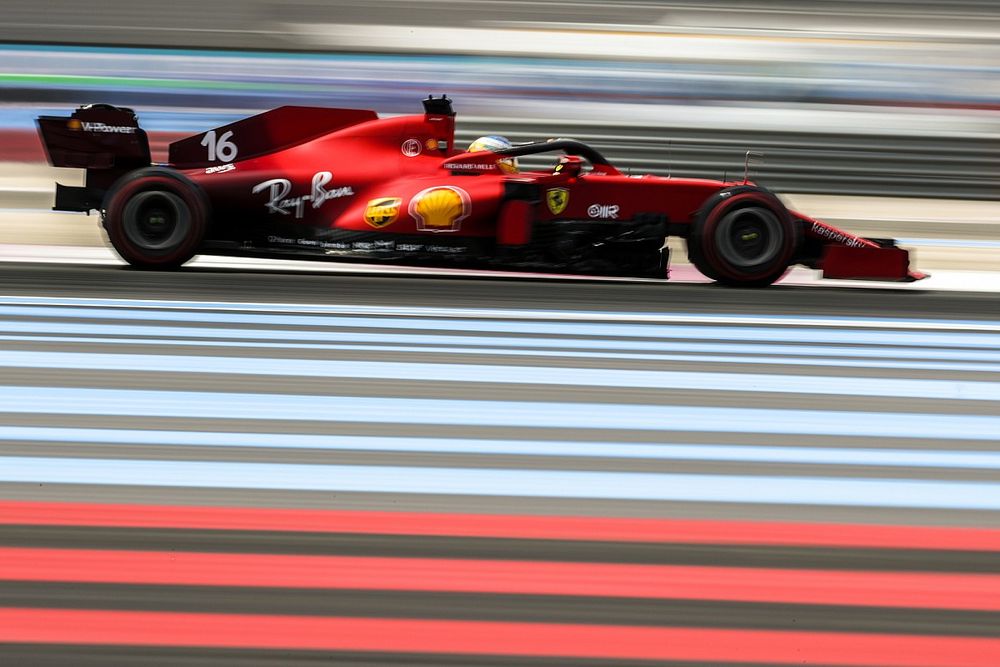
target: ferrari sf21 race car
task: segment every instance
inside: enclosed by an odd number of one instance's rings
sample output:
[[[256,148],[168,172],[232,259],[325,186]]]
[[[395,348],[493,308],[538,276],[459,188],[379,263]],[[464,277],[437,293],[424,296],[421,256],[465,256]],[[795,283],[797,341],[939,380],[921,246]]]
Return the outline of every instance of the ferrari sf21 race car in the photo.
[[[113,247],[131,265],[156,269],[176,268],[197,254],[260,256],[443,266],[459,266],[617,276],[668,278],[668,235],[685,238],[690,262],[707,277],[732,286],[764,286],[775,282],[795,263],[822,270],[825,277],[909,281],[925,277],[909,269],[909,253],[888,239],[862,238],[786,208],[774,194],[746,179],[726,181],[624,174],[594,148],[567,138],[466,152],[454,146],[455,112],[445,96],[423,100],[424,114],[380,119],[373,111],[285,106],[171,143],[167,164],[152,164],[147,135],[131,109],[101,104],[82,106],[68,117],[40,116],[39,130],[52,166],[86,169],[85,186],[56,185],[55,210],[99,213]],[[513,168],[516,158],[554,152],[551,169],[520,172]]]

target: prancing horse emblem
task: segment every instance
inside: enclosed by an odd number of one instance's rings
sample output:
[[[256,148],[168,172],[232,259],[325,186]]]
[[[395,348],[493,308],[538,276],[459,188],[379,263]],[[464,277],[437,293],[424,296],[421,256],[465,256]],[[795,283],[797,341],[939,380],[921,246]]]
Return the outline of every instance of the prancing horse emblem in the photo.
[[[553,215],[559,215],[566,209],[569,199],[569,191],[564,188],[555,188],[547,190],[546,197],[547,206]]]

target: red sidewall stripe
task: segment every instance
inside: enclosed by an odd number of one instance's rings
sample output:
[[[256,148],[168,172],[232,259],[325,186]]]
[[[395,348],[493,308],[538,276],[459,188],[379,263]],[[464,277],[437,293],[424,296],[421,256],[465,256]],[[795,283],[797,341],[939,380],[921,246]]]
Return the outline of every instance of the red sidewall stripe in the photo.
[[[764,662],[793,664],[882,665],[889,667],[996,667],[1000,662],[1000,639],[848,633],[695,629],[489,622],[254,615],[0,608],[0,642],[200,647],[405,652],[667,660]]]
[[[862,548],[939,549],[963,551],[1000,551],[1000,530],[984,528],[710,520],[618,518],[574,516],[502,515],[226,507],[170,506],[21,501],[0,501],[0,524],[206,530],[241,530],[322,533],[343,533],[531,539],[700,544]]]
[[[763,568],[416,558],[325,556],[26,548],[0,548],[0,580],[54,582],[302,588],[615,597],[923,608],[959,610],[1000,611],[1000,574],[849,571]]]

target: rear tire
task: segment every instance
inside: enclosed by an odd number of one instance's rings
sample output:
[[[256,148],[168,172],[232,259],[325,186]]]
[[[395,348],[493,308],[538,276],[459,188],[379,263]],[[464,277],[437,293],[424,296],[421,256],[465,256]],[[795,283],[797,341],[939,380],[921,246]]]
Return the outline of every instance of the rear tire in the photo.
[[[165,168],[151,167],[131,172],[120,179],[106,195],[103,216],[103,223],[114,248],[123,259],[133,266],[152,269],[172,269],[180,266],[193,257],[201,245],[208,227],[209,211],[207,199],[199,187],[180,173]]]
[[[689,260],[706,276],[728,286],[759,287],[770,285],[785,274],[800,244],[800,231],[787,210],[775,196],[759,188],[748,186],[741,186],[719,192],[707,201],[697,216],[687,240]]]

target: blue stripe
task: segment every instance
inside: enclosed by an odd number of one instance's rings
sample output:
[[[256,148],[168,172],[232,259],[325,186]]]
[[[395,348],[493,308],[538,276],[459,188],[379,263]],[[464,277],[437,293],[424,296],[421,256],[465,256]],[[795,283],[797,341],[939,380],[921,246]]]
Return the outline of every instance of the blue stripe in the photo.
[[[451,319],[383,318],[337,316],[306,316],[113,309],[85,309],[0,307],[0,316],[62,317],[66,318],[185,322],[225,325],[224,329],[197,329],[143,325],[129,326],[100,324],[18,321],[0,321],[0,332],[15,333],[46,331],[65,334],[108,333],[136,336],[185,335],[219,338],[253,337],[289,340],[337,340],[339,334],[328,331],[313,331],[241,329],[229,328],[235,324],[410,330],[450,333],[454,331],[527,335],[590,336],[731,341],[767,341],[791,343],[829,343],[904,346],[981,348],[995,352],[1000,345],[1000,334],[923,331],[887,331],[816,328],[615,324]],[[340,334],[339,340],[366,338],[368,334]],[[649,348],[649,343],[633,341],[633,345]],[[616,347],[629,345],[624,341],[614,341]]]
[[[684,444],[437,438],[323,435],[118,429],[92,429],[4,426],[0,428],[0,439],[7,442],[23,442],[200,447],[244,447],[278,449],[304,449],[334,451],[363,451],[571,457],[587,457],[703,461],[782,463],[829,465],[1000,469],[1000,452],[857,448],[692,444]]]
[[[8,413],[234,419],[481,426],[645,430],[662,432],[679,431],[917,438],[996,441],[1000,436],[1000,416],[745,408],[508,401],[490,401],[267,394],[0,386],[0,411]]]
[[[867,506],[933,509],[1000,510],[1000,483],[798,477],[707,475],[423,467],[279,464],[22,457],[0,457],[0,482],[46,484],[128,485],[309,491],[611,499],[661,501]]]
[[[986,401],[1000,401],[1000,382],[917,379],[668,371],[657,371],[564,367],[426,363],[201,356],[85,353],[0,350],[0,367],[37,368],[143,372],[171,372],[389,380],[433,382],[563,385],[586,387],[611,387],[724,392],[771,392],[784,393]]]
[[[514,346],[523,340],[518,349],[507,347],[444,347],[435,345],[439,338],[460,338],[398,334],[365,334],[364,340],[378,340],[403,338],[426,342],[428,346],[408,345],[289,343],[141,338],[121,338],[74,336],[40,336],[0,335],[0,341],[91,343],[109,346],[136,345],[313,350],[330,350],[378,352],[398,352],[447,355],[478,355],[565,358],[584,358],[698,362],[732,364],[813,366],[918,370],[943,370],[965,372],[1000,372],[1000,364],[981,361],[958,363],[931,361],[899,361],[884,357],[960,358],[973,360],[1000,356],[1000,352],[952,350],[917,350],[884,348],[870,349],[846,347],[806,347],[773,345],[740,345],[741,355],[669,354],[571,351],[529,349],[536,346],[604,349],[618,346],[615,342],[577,340],[561,346],[562,341],[544,339],[463,337],[467,342],[500,341]],[[714,349],[734,351],[729,344],[640,343],[641,348],[689,350]],[[779,352],[783,350],[802,352],[802,356],[761,356],[770,352]],[[838,354],[877,358],[873,359],[829,359],[822,356]]]
[[[387,333],[379,331],[354,332],[159,326],[47,322],[43,321],[0,321],[0,331],[24,333],[117,336],[142,336],[141,342],[173,344],[158,338],[165,336],[210,340],[214,339],[266,341],[313,341],[461,346],[474,346],[478,349],[502,350],[511,353],[529,348],[584,350],[627,350],[681,352],[722,352],[738,354],[737,358],[751,364],[757,354],[827,357],[834,356],[873,358],[882,362],[887,358],[920,359],[940,359],[983,362],[1000,361],[1000,350],[987,349],[918,348],[879,346],[864,347],[856,346],[792,345],[760,343],[703,342],[648,340],[640,341],[555,337],[442,335],[433,333]],[[304,344],[296,342],[276,346],[294,348],[345,349],[337,346]],[[92,342],[119,343],[122,339],[105,339]],[[982,366],[976,364],[959,370],[974,370]]]

